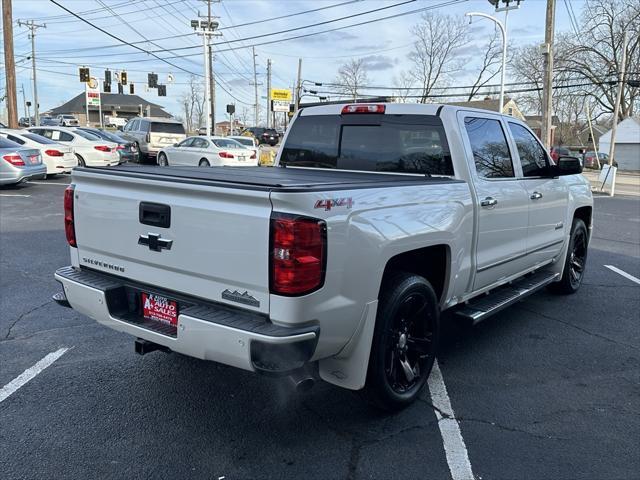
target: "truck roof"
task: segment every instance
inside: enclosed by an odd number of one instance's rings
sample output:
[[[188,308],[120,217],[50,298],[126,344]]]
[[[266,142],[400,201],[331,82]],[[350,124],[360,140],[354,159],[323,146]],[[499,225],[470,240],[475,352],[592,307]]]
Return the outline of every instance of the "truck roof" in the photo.
[[[472,111],[499,115],[499,112],[469,107],[444,104],[391,103],[377,102],[371,103],[362,103],[359,105],[385,105],[385,114],[400,115],[400,114],[409,115],[439,115],[442,110],[453,111]],[[301,108],[300,116],[321,115],[340,115],[344,107],[348,105],[355,105],[352,103],[344,103],[340,104],[331,104],[307,107]],[[514,120],[519,120],[509,115],[501,114],[504,116]]]

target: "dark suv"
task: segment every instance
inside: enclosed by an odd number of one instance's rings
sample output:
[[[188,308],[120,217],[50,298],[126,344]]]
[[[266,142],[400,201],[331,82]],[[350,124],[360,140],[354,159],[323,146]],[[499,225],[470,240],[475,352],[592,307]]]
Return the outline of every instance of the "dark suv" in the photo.
[[[252,127],[245,130],[249,132],[258,140],[259,144],[268,144],[275,147],[279,140],[279,136],[275,129],[259,127]]]

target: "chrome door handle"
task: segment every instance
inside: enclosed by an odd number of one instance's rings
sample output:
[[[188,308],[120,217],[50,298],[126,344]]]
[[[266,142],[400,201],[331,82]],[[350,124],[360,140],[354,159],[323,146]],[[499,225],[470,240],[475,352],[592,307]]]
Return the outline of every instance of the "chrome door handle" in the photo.
[[[498,202],[498,200],[491,197],[487,197],[479,203],[483,207],[494,207]]]
[[[533,200],[537,200],[542,198],[543,196],[543,194],[539,192],[535,191],[530,195],[530,199]]]

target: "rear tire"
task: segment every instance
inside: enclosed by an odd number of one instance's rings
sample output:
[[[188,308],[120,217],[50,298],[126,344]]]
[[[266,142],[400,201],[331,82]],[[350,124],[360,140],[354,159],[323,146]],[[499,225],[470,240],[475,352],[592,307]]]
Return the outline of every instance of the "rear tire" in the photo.
[[[204,159],[201,159],[198,166],[201,167],[210,167],[210,164],[208,160],[203,158]]]
[[[168,160],[165,154],[164,153],[160,153],[158,157],[158,165],[161,166],[169,166]]]
[[[86,165],[85,161],[82,156],[81,156],[77,154],[76,155],[78,162],[78,166],[82,167],[86,167]]]
[[[559,282],[549,285],[549,290],[555,293],[564,294],[573,294],[577,292],[581,285],[584,275],[587,260],[588,240],[588,230],[583,220],[577,218],[573,220],[569,242],[563,270],[563,274]]]
[[[362,392],[365,399],[374,406],[386,411],[398,411],[408,406],[417,399],[432,369],[437,351],[439,336],[439,307],[436,294],[429,282],[421,276],[404,272],[398,272],[392,274],[383,281],[369,362],[366,384]]]

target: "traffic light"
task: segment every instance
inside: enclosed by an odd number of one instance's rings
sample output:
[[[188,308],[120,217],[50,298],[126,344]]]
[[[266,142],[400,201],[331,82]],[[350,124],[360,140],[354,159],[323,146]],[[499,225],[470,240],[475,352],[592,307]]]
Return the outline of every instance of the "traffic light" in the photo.
[[[80,67],[79,70],[79,74],[80,82],[88,83],[90,80],[90,72],[89,68],[85,67]]]
[[[166,85],[157,85],[158,91],[158,96],[166,96]]]
[[[103,87],[104,93],[111,93],[111,83],[106,81],[103,83]]]
[[[129,93],[133,95],[135,92],[134,85],[135,84],[131,83],[129,85]]]
[[[151,74],[148,74],[148,84],[149,88],[157,88],[158,86],[158,75],[153,73],[149,73]]]
[[[104,83],[106,84],[110,84],[111,82],[111,71],[109,70],[105,70],[104,75]]]
[[[120,82],[122,85],[126,85],[127,83],[127,73],[124,71],[123,70],[120,74]]]

